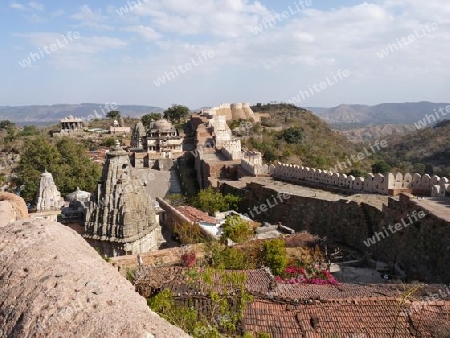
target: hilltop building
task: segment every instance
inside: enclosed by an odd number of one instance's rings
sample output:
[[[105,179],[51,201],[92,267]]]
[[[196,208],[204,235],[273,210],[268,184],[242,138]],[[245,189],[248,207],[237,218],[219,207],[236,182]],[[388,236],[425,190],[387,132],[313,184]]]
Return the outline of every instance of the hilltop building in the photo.
[[[164,160],[170,160],[166,162],[173,162],[172,160],[177,158],[183,155],[183,137],[173,125],[166,119],[162,119],[151,122],[147,129],[144,126],[141,121],[135,124],[132,133],[131,146],[130,151],[132,152],[131,161],[132,165],[136,168],[142,168],[147,167],[152,168],[156,166],[160,169],[162,167],[166,167]]]

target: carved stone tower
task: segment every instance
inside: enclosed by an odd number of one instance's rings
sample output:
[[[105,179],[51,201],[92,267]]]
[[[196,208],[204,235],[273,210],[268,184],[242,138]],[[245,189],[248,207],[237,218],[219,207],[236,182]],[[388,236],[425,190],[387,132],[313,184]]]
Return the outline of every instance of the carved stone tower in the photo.
[[[128,154],[117,144],[107,155],[106,162],[103,168],[102,177],[98,184],[97,189],[86,213],[84,238],[118,244],[109,247],[101,244],[102,251],[110,256],[114,256],[131,253],[135,254],[152,250],[157,248],[157,242],[160,235],[160,227],[156,220],[153,201],[145,191],[142,184],[131,165]]]
[[[41,174],[40,182],[39,187],[39,192],[37,198],[37,211],[46,211],[57,210],[61,208],[62,204],[61,195],[56,186],[54,182],[53,177],[51,173],[48,173],[45,169],[45,172]]]

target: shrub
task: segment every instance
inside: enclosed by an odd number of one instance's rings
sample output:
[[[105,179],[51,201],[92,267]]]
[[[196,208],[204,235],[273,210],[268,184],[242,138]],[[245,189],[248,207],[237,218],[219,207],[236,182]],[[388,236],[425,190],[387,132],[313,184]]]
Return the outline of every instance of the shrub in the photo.
[[[183,266],[188,267],[193,267],[196,263],[196,254],[193,250],[193,252],[186,253],[181,256],[181,260],[183,264]]]
[[[249,224],[238,215],[233,215],[235,216],[228,217],[223,225],[223,232],[220,239],[223,244],[229,237],[233,242],[238,243],[242,243],[248,240],[253,233],[253,230],[249,226]]]
[[[188,223],[184,223],[180,224],[176,224],[174,228],[174,233],[178,235],[178,238],[181,244],[190,244],[203,243],[208,242],[208,238],[201,232],[200,227],[196,225],[192,225]]]
[[[201,190],[198,194],[193,200],[193,205],[199,209],[212,215],[213,214],[218,211],[226,211],[232,209],[236,209],[239,203],[242,199],[239,197],[231,194],[223,195],[219,192],[215,191],[210,187],[206,189]]]
[[[252,269],[256,268],[256,263],[254,259],[248,255],[245,251],[235,247],[227,247],[223,246],[216,242],[214,242],[207,246],[206,250],[206,254],[210,259],[210,265],[215,268],[221,269],[234,270],[245,270]]]
[[[263,247],[263,260],[266,265],[271,268],[273,275],[279,275],[283,273],[288,263],[288,259],[287,257],[285,244],[284,240],[280,239],[275,239],[268,241],[264,242]]]

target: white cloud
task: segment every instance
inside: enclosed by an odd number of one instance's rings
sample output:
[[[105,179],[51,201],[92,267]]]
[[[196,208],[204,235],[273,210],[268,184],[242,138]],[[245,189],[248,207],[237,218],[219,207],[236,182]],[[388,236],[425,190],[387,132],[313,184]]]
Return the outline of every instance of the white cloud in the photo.
[[[8,6],[12,9],[19,10],[28,10],[28,8],[22,4],[18,3],[12,3]]]
[[[73,19],[79,21],[79,24],[74,26],[78,28],[85,27],[90,28],[98,30],[113,30],[114,28],[113,26],[107,23],[109,19],[108,16],[103,15],[100,9],[93,11],[89,6],[85,4],[80,8],[78,12],[70,16]]]
[[[32,10],[40,11],[44,11],[45,6],[43,4],[33,1],[31,2],[29,2],[28,5],[25,5],[20,3],[14,2],[9,5],[9,7],[16,10],[25,11],[34,11]]]
[[[145,25],[136,25],[134,26],[130,26],[123,28],[124,31],[133,32],[135,32],[139,34],[142,38],[146,40],[151,41],[157,40],[162,37],[162,35],[154,30],[153,28],[144,26]]]
[[[28,6],[32,9],[40,11],[43,11],[45,6],[43,4],[36,2],[30,2],[29,1]]]

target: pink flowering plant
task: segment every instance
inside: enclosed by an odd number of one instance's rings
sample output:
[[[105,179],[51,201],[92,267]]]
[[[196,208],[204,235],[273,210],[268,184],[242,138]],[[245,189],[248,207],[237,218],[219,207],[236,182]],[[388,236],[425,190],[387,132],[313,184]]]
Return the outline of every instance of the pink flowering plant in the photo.
[[[326,265],[322,264],[312,264],[308,266],[304,267],[298,262],[291,262],[282,275],[274,277],[278,283],[291,284],[299,284],[297,283],[310,284],[323,285],[330,284],[334,285],[338,284],[338,282],[327,269]]]

